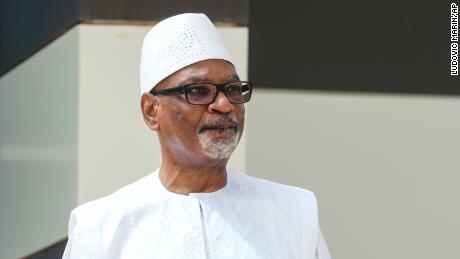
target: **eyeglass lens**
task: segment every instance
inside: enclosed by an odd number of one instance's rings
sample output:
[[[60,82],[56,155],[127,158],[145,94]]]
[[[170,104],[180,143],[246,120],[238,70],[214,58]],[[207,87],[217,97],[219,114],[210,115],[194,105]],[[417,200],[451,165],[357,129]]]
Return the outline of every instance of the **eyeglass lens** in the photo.
[[[189,85],[186,90],[187,98],[190,103],[195,104],[208,104],[213,102],[215,97],[217,94],[217,89],[216,85],[210,84],[202,84]],[[229,101],[236,104],[248,102],[251,92],[251,88],[249,84],[244,82],[236,82],[234,83],[230,83],[226,85],[224,92]]]

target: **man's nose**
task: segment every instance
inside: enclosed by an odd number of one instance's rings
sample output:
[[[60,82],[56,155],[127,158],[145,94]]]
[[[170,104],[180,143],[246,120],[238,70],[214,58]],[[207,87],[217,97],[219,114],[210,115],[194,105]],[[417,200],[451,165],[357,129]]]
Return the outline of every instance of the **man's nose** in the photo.
[[[208,108],[209,112],[229,113],[230,112],[232,111],[234,107],[233,105],[228,99],[222,91],[219,91],[214,102],[209,105]]]

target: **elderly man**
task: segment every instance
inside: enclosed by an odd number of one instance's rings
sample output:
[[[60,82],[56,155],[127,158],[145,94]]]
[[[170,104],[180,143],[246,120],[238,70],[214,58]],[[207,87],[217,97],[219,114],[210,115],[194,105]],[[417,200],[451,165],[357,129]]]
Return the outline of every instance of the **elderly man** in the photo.
[[[161,145],[162,163],[158,170],[130,185],[106,197],[80,206],[72,212],[69,225],[69,239],[63,258],[200,258],[237,258],[254,259],[261,258],[298,259],[330,258],[327,248],[319,228],[316,200],[311,192],[298,188],[279,184],[227,170],[226,165],[240,138],[244,128],[245,103],[251,99],[252,85],[239,79],[230,54],[215,28],[204,14],[182,14],[167,19],[156,25],[145,37],[141,60],[141,106],[144,120],[148,127],[157,133]]]

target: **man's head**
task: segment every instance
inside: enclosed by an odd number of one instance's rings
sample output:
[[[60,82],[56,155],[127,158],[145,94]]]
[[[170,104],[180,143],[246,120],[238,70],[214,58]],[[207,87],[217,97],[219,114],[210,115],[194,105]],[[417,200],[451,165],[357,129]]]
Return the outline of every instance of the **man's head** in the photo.
[[[168,19],[170,24],[163,27],[174,28],[182,28],[195,36],[180,37],[179,42],[165,42],[161,37],[173,39],[174,35],[154,34],[156,26],[149,33],[144,42],[141,66],[142,98],[141,104],[145,122],[150,128],[158,133],[164,158],[173,160],[180,164],[197,165],[206,161],[227,161],[236,147],[244,128],[244,117],[245,109],[243,103],[249,100],[251,91],[251,84],[240,81],[231,60],[229,53],[220,37],[212,24],[206,16],[195,14],[184,14],[189,18],[173,20],[176,16]],[[150,56],[143,53],[160,53],[160,62],[172,63],[167,67],[176,66],[174,71],[158,70],[154,60],[147,60]],[[181,46],[192,46],[179,55],[185,57],[177,59],[177,52],[170,49],[181,49]],[[149,72],[148,68],[158,75],[143,77]],[[195,41],[200,42],[200,48],[194,50]],[[147,44],[159,49],[152,52]],[[183,31],[178,30],[179,35],[188,34]],[[159,45],[155,40],[163,42]],[[166,52],[160,49],[167,48]]]

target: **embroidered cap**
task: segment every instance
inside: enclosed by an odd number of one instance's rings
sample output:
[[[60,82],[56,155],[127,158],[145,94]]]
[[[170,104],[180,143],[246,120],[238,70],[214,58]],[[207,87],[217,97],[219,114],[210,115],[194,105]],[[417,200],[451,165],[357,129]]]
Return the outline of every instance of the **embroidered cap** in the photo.
[[[141,56],[140,71],[141,93],[148,92],[162,80],[177,71],[187,66],[197,62],[209,59],[223,59],[233,64],[231,55],[222,38],[212,23],[207,16],[203,14],[185,13],[168,18],[155,25],[147,34],[144,39]]]

